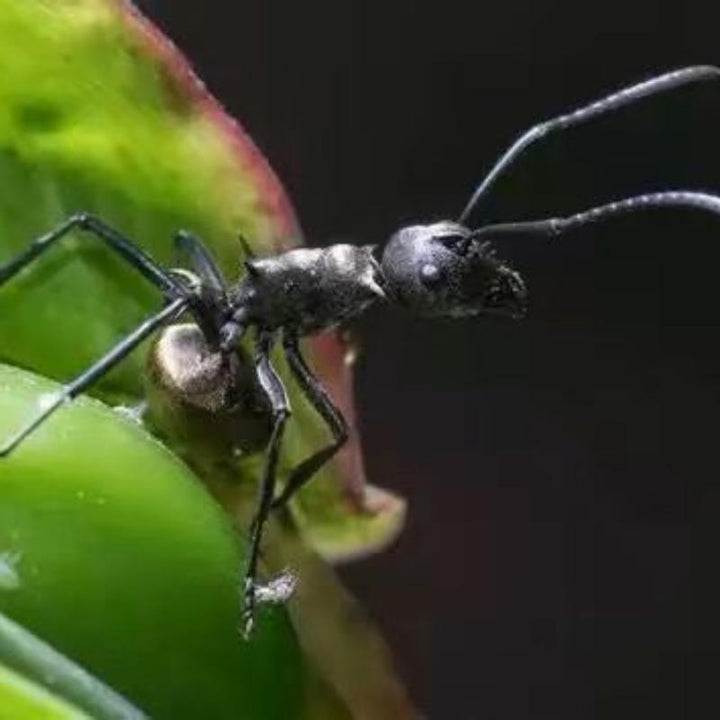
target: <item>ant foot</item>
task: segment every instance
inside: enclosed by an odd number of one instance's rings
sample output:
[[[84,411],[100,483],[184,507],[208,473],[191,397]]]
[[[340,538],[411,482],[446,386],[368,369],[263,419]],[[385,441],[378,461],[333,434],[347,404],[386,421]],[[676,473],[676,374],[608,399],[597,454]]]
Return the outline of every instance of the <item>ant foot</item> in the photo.
[[[286,602],[291,596],[297,583],[297,577],[291,570],[284,570],[266,583],[258,583],[249,578],[246,579],[244,592],[242,622],[241,620],[243,638],[247,640],[251,635],[254,624],[255,607],[257,603],[272,604],[280,604]]]

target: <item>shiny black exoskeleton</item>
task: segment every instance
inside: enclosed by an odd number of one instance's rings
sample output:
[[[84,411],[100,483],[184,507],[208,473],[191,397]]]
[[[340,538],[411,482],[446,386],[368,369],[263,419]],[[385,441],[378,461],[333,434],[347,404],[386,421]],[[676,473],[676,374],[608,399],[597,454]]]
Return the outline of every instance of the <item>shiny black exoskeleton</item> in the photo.
[[[422,316],[458,318],[485,315],[520,317],[526,312],[526,288],[518,272],[495,254],[503,237],[530,234],[554,236],[584,225],[648,207],[690,206],[720,214],[720,198],[706,193],[687,191],[658,192],[627,198],[562,218],[469,226],[469,220],[499,175],[531,144],[546,135],[618,109],[641,98],[696,81],[719,78],[720,69],[704,65],[675,71],[624,89],[581,108],[538,125],[526,132],[503,154],[474,193],[458,220],[405,227],[394,234],[384,247],[337,245],[322,249],[296,249],[271,257],[256,259],[246,253],[244,273],[236,285],[228,287],[217,267],[198,239],[180,232],[174,241],[187,260],[187,268],[165,269],[125,236],[96,217],[78,214],[35,241],[21,254],[0,266],[0,286],[73,229],[83,229],[101,240],[162,291],[167,304],[116,345],[96,363],[45,401],[28,423],[0,446],[0,458],[9,453],[57,408],[89,387],[157,328],[165,326],[155,346],[152,357],[163,386],[187,402],[210,412],[221,411],[231,402],[238,365],[237,341],[249,329],[255,333],[254,371],[272,417],[257,511],[250,532],[251,545],[245,579],[243,627],[246,636],[251,630],[256,601],[284,599],[292,590],[293,578],[285,574],[263,585],[256,583],[258,556],[263,526],[271,510],[281,506],[333,456],[348,437],[345,420],[301,356],[299,338],[345,323],[378,301],[397,305]],[[291,411],[284,384],[271,363],[270,351],[280,338],[296,382],[331,430],[333,441],[291,470],[279,494],[275,492],[277,464],[284,428]],[[181,325],[171,323],[186,312],[194,322]]]
[[[255,325],[271,330],[282,328],[292,333],[305,335],[339,325],[358,315],[377,299],[384,297],[382,273],[373,255],[373,248],[339,244],[323,249],[295,249],[274,257],[246,261],[246,275],[233,291],[231,301],[236,310],[235,319],[239,325]]]
[[[382,272],[392,300],[412,311],[427,316],[444,316],[458,318],[479,315],[499,314],[519,318],[525,313],[526,289],[520,275],[497,257],[491,242],[477,241],[474,233],[456,222],[444,221],[428,225],[409,226],[392,235],[382,254]]]

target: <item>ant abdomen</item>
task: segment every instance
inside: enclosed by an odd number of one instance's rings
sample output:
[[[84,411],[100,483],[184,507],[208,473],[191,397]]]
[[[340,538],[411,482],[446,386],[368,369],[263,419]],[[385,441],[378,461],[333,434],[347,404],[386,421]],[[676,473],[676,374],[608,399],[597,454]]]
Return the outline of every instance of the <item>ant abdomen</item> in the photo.
[[[271,416],[269,404],[258,383],[252,361],[241,346],[222,352],[209,344],[198,325],[193,322],[169,325],[162,330],[149,353],[146,386],[147,407],[143,418],[163,437],[172,437],[174,446],[184,449],[213,446],[215,456],[231,457],[238,453],[251,453],[260,451],[268,441],[271,429]]]
[[[218,350],[210,347],[200,328],[195,323],[172,324],[163,330],[154,346],[150,357],[151,371],[166,391],[191,405],[215,412],[224,409],[228,404],[228,398],[231,393],[237,372],[237,356],[233,353],[222,353]]]

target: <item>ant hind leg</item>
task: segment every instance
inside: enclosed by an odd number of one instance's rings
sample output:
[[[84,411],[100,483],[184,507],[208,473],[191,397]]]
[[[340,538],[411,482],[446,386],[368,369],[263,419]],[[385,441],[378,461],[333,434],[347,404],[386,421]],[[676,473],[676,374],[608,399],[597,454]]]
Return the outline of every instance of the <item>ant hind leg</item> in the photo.
[[[35,259],[49,249],[75,229],[83,230],[100,239],[109,247],[162,291],[173,295],[184,294],[184,290],[173,277],[137,245],[118,231],[97,217],[84,213],[77,213],[64,221],[51,231],[35,239],[20,253],[0,266],[0,286],[8,281]]]
[[[177,298],[142,323],[133,331],[123,338],[100,359],[70,382],[62,386],[59,391],[46,397],[33,417],[8,439],[0,445],[0,458],[7,456],[27,437],[65,403],[72,400],[108,372],[156,329],[180,315],[187,306],[187,299]]]

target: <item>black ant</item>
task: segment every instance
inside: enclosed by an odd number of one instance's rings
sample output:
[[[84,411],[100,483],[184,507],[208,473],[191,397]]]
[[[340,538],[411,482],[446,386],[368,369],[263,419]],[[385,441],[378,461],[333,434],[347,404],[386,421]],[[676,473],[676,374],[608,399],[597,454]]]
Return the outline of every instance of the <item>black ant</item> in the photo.
[[[0,267],[0,286],[73,229],[85,230],[103,241],[161,291],[166,305],[121,340],[98,361],[42,403],[34,416],[0,447],[0,456],[6,456],[57,409],[88,388],[157,328],[171,323],[187,311],[195,324],[166,327],[155,348],[155,361],[168,385],[179,395],[215,411],[228,407],[238,363],[238,341],[249,328],[255,331],[254,371],[270,406],[272,422],[256,513],[250,529],[250,548],[245,572],[243,618],[244,635],[251,633],[256,602],[288,595],[295,580],[287,573],[263,586],[256,581],[259,548],[264,524],[271,510],[283,506],[341,447],[349,435],[345,420],[301,356],[298,338],[341,325],[378,301],[397,303],[420,315],[458,317],[492,314],[518,318],[526,312],[526,289],[521,276],[496,255],[491,241],[504,236],[525,233],[556,235],[604,219],[650,207],[689,206],[720,214],[720,197],[692,191],[660,192],[630,197],[566,217],[468,227],[470,218],[497,179],[529,145],[549,134],[614,111],[637,100],[696,81],[719,78],[720,68],[700,66],[677,70],[623,89],[577,110],[532,127],[504,153],[474,193],[457,220],[403,228],[394,234],[384,248],[340,244],[321,249],[294,249],[272,257],[255,259],[246,246],[245,273],[235,285],[228,287],[214,262],[199,240],[184,231],[177,234],[174,242],[189,260],[189,269],[165,269],[125,236],[96,217],[83,213],[74,215]],[[270,362],[269,352],[280,336],[291,370],[300,388],[330,428],[334,440],[295,467],[289,474],[281,491],[276,496],[276,469],[284,428],[291,412],[284,384]]]

